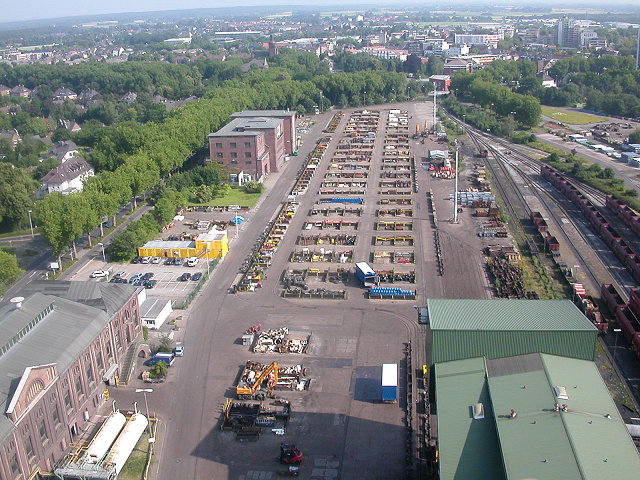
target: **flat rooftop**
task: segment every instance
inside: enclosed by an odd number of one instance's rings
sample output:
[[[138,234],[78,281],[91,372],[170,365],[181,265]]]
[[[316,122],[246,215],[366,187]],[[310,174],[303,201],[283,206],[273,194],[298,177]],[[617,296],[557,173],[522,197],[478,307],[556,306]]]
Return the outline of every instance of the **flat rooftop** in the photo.
[[[264,130],[276,129],[281,123],[283,121],[277,118],[261,117],[242,117],[238,118],[233,118],[231,121],[216,132],[209,134],[208,137],[248,136],[262,135]]]

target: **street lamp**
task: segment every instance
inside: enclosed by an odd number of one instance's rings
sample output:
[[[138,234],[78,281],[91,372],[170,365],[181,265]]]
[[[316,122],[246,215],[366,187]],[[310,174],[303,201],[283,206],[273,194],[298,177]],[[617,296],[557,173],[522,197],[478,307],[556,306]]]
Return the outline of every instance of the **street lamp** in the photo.
[[[364,102],[363,102],[366,107],[366,90],[364,90],[363,93],[363,98]]]
[[[617,348],[618,339],[618,335],[621,331],[621,329],[617,328],[613,330],[615,333],[616,334],[615,339],[614,349],[613,356],[613,363],[615,364]]]
[[[102,242],[100,242],[97,244],[101,246],[102,250],[103,261],[106,263],[106,259],[104,245]]]
[[[147,400],[147,393],[152,393],[154,389],[146,388],[139,388],[134,390],[137,393],[143,393],[145,403],[145,407],[147,416],[149,431],[149,435],[151,435],[150,423],[149,416],[149,410]]]
[[[32,210],[28,210],[28,214],[30,227],[31,231],[31,236],[33,239],[34,235],[34,232],[32,220],[31,216]]]

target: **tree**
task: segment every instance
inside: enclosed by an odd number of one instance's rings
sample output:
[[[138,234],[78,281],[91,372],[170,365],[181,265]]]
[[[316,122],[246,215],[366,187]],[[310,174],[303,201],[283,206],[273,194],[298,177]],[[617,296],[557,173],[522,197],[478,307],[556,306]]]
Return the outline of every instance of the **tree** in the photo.
[[[24,272],[19,266],[15,255],[0,250],[0,292],[4,293],[7,287],[17,280]]]
[[[634,144],[640,144],[640,129],[637,129],[629,135],[629,143]]]
[[[60,264],[60,256],[63,251],[69,244],[63,229],[64,218],[63,216],[64,202],[62,194],[55,192],[48,195],[41,201],[36,204],[35,217],[40,226],[40,230],[42,235],[52,248],[54,256],[58,258]]]
[[[0,222],[8,227],[14,227],[20,224],[27,216],[28,210],[33,208],[33,200],[32,193],[35,189],[36,183],[23,169],[15,168],[11,164],[5,163],[0,163]]]
[[[166,377],[168,366],[166,362],[162,361],[158,361],[156,364],[151,367],[150,367],[149,371],[151,378],[162,378]]]
[[[243,190],[247,193],[251,194],[262,193],[264,189],[264,185],[262,183],[255,181],[248,181],[250,182],[246,182],[243,186]]]

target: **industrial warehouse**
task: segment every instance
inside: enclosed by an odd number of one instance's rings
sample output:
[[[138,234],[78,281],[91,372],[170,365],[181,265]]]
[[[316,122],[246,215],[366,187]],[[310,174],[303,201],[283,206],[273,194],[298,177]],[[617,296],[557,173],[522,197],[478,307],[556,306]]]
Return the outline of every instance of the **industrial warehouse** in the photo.
[[[640,456],[593,360],[597,341],[597,328],[569,300],[462,300],[428,299],[427,310],[432,349],[433,424],[429,425],[428,440],[437,451],[439,479],[468,478],[494,480],[514,478],[577,479],[635,478],[640,468]],[[597,443],[596,437],[607,441]]]

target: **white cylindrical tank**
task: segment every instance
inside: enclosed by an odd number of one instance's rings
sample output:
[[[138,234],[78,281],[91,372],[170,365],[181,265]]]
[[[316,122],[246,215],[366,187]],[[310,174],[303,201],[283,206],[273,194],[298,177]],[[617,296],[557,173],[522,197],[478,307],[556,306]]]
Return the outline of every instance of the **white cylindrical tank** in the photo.
[[[148,424],[148,419],[140,413],[132,415],[113,445],[110,451],[107,463],[112,464],[115,470],[116,475],[118,474],[129,457],[147,426]]]
[[[92,463],[98,463],[105,455],[109,451],[109,447],[113,444],[126,422],[126,417],[118,411],[111,413],[92,440],[85,453],[85,459]]]

